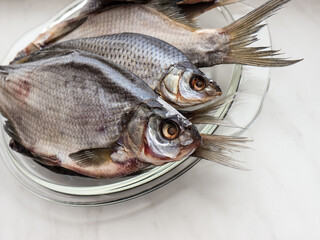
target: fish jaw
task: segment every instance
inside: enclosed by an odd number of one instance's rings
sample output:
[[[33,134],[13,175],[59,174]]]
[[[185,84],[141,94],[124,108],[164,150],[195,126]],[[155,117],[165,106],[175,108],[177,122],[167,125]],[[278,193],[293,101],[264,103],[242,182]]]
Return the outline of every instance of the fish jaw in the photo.
[[[171,68],[164,78],[160,81],[159,85],[156,90],[160,94],[162,98],[176,108],[180,109],[197,105],[202,104],[209,101],[214,99],[222,94],[221,89],[216,82],[211,79],[206,77],[205,74],[198,69],[192,64],[188,63],[181,63],[174,66],[171,66]],[[197,89],[196,83],[200,83],[201,89]]]
[[[198,131],[194,125],[184,117],[175,109],[159,97],[154,103],[148,103],[148,106],[142,106],[136,110],[127,125],[122,137],[119,139],[117,148],[111,156],[112,160],[119,163],[124,163],[131,159],[137,159],[142,162],[156,166],[162,165],[169,162],[179,161],[192,154],[201,143],[201,137]],[[167,123],[170,123],[176,127],[177,135],[172,139],[165,136],[163,132]]]
[[[222,95],[222,91],[218,84],[214,81],[212,79],[209,83],[209,85],[206,90],[207,97],[205,101],[205,102],[215,99],[215,98],[220,96]]]

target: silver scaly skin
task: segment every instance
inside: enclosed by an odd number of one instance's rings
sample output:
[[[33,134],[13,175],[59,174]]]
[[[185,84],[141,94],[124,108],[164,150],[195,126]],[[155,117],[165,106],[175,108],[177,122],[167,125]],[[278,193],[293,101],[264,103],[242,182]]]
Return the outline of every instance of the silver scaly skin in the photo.
[[[289,60],[279,57],[279,50],[271,50],[266,46],[253,47],[250,45],[258,40],[256,34],[264,25],[262,22],[272,15],[290,0],[270,0],[239,19],[227,26],[215,29],[199,29],[186,19],[184,15],[181,17],[177,11],[170,12],[170,5],[165,5],[157,4],[157,1],[151,1],[147,4],[136,4],[130,3],[110,6],[100,11],[86,14],[59,24],[53,27],[37,37],[37,38],[18,54],[14,62],[37,50],[45,47],[59,41],[61,42],[81,38],[95,37],[104,35],[128,32],[140,33],[158,38],[174,46],[183,52],[189,59],[192,63],[198,67],[210,67],[219,64],[240,64],[258,66],[281,67],[293,64],[301,60]],[[69,28],[69,33],[64,29]],[[194,1],[184,1],[192,3]]]
[[[28,63],[0,67],[0,111],[8,120],[5,127],[6,131],[12,138],[11,147],[47,165],[60,166],[82,174],[97,178],[102,177],[112,178],[128,175],[144,168],[149,165],[159,165],[172,161],[179,161],[193,153],[201,143],[201,138],[195,127],[183,116],[160,98],[139,78],[117,65],[97,55],[79,51],[67,51],[49,54],[44,59]]]
[[[124,4],[125,2],[130,3],[138,3],[145,4],[152,7],[157,8],[161,7],[164,12],[169,15],[174,14],[179,15],[180,18],[185,18],[190,20],[191,22],[193,18],[213,8],[230,4],[238,2],[242,0],[179,0],[87,0],[86,4],[81,10],[81,14],[86,14],[101,11],[107,7],[114,5]]]
[[[204,73],[191,63],[187,57],[178,49],[163,41],[149,36],[133,33],[124,33],[90,38],[77,39],[54,44],[53,46],[43,49],[43,51],[50,50],[75,49],[90,52],[104,57],[122,66],[143,80],[154,90],[162,96],[164,100],[178,108],[188,107],[204,103],[213,99],[222,94],[221,90],[215,81],[206,77]],[[29,57],[28,61],[32,61],[42,55],[40,50]],[[200,84],[200,88],[197,88],[197,84]]]

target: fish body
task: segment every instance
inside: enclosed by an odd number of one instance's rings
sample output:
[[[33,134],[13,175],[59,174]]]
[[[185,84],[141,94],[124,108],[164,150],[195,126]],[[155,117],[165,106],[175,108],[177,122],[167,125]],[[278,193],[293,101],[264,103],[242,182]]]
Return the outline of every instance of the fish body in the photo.
[[[103,11],[91,13],[83,16],[86,20],[67,34],[64,31],[55,29],[49,41],[47,35],[43,34],[18,54],[17,59],[25,56],[37,48],[40,49],[57,41],[66,41],[79,38],[85,38],[127,32],[131,32],[149,35],[167,42],[180,50],[187,56],[190,61],[198,67],[208,67],[220,64],[226,64],[235,63],[248,65],[277,67],[292,65],[300,60],[288,60],[274,57],[280,54],[277,50],[268,50],[267,47],[250,47],[249,45],[258,40],[255,35],[264,25],[260,23],[269,17],[286,3],[291,0],[270,0],[240,19],[229,25],[222,28],[214,29],[199,29],[193,25],[188,21],[178,21],[179,18],[172,13],[164,14],[163,5],[150,7],[148,4],[134,4],[130,3],[103,9]],[[75,19],[76,24],[81,20]]]
[[[43,50],[44,51],[50,50],[51,51],[56,50],[73,49],[85,51],[100,55],[122,66],[143,80],[154,90],[162,96],[164,100],[178,108],[182,108],[202,104],[213,99],[222,94],[221,90],[216,82],[206,77],[204,73],[191,63],[187,57],[179,50],[171,45],[161,40],[145,35],[133,33],[122,33],[91,38],[77,39],[67,41],[55,44],[52,46]],[[29,57],[28,62],[42,57],[41,51]]]
[[[176,48],[163,41],[149,36],[132,33],[124,33],[122,34],[118,34],[108,35],[91,38],[86,38],[70,40],[55,44],[47,49],[51,50],[62,49],[75,49],[89,52],[100,55],[122,66],[136,75],[143,80],[154,90],[158,87],[159,82],[169,70],[171,66],[191,61],[180,51]],[[201,73],[198,69],[197,74]]]
[[[107,8],[110,8],[119,5],[129,3],[138,3],[143,4],[161,11],[161,12],[175,18],[179,21],[183,21],[191,24],[194,18],[199,15],[213,8],[234,3],[241,1],[242,0],[182,0],[184,1],[176,0],[88,0],[85,5],[81,10],[80,14],[88,14],[96,12],[100,12]]]
[[[28,63],[12,65],[0,68],[0,111],[8,120],[5,127],[6,131],[12,138],[11,147],[47,165],[60,166],[91,177],[121,177],[137,171],[149,165],[160,165],[172,161],[178,161],[190,155],[201,144],[201,138],[195,127],[183,116],[163,100],[139,78],[117,65],[98,56],[79,51],[68,51],[58,56],[53,55],[38,61]]]
[[[184,52],[194,63],[194,55],[192,58],[192,52],[197,53],[197,48],[201,46],[205,47],[207,42],[207,36],[200,36],[197,34],[197,30],[188,26],[178,22],[159,12],[155,9],[142,4],[126,4],[114,8],[108,9],[98,13],[88,15],[86,21],[80,26],[60,40],[60,42],[82,38],[95,37],[104,35],[122,33],[127,32],[131,32],[143,34],[158,38],[174,46]],[[192,45],[194,49],[189,49]]]

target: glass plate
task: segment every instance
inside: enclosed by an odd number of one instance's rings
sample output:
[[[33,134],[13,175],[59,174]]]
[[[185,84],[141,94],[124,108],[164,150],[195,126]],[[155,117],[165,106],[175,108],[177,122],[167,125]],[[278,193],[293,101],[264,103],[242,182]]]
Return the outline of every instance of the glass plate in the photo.
[[[159,188],[179,177],[199,162],[200,160],[193,157],[186,158],[186,160],[148,169],[141,173],[123,178],[113,179],[95,179],[79,176],[64,175],[53,172],[24,156],[11,150],[8,144],[10,139],[1,127],[0,148],[1,157],[7,168],[17,180],[33,193],[45,199],[58,203],[76,206],[95,206],[122,202],[146,194]],[[215,114],[219,116],[224,116],[234,124],[243,128],[218,127],[210,125],[201,127],[202,133],[216,133],[230,135],[235,135],[243,133],[255,120],[259,113],[269,85],[269,69],[235,65],[222,65],[203,69],[206,74],[217,80],[225,95],[239,91],[238,97],[235,102],[222,108]],[[252,7],[238,2],[225,8],[216,8],[202,15],[199,19],[199,25],[204,28],[215,28],[225,26],[250,11]],[[76,1],[58,14],[48,22],[35,29],[24,36],[15,44],[2,64],[8,64],[17,53],[45,29],[76,14],[86,1]],[[261,46],[271,46],[269,30],[265,28],[257,35],[261,40],[257,43]]]

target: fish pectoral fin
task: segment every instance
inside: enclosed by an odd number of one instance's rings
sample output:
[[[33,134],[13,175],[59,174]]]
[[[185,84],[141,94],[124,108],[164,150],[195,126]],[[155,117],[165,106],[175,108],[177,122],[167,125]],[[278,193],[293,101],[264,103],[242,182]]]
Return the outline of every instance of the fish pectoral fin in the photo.
[[[97,178],[112,178],[128,176],[130,174],[135,173],[139,171],[144,169],[150,165],[149,163],[142,162],[135,158],[126,158],[126,161],[113,161],[114,156],[110,157],[115,151],[108,148],[103,148],[99,149],[94,149],[82,150],[78,152],[70,154],[69,156],[73,161],[61,166],[81,174],[92,177]]]
[[[111,155],[113,151],[111,149],[107,148],[101,148],[99,149],[92,149],[82,150],[78,152],[70,154],[69,157],[79,166],[84,167],[88,167],[93,166],[98,167],[106,162],[111,160],[110,154]]]

